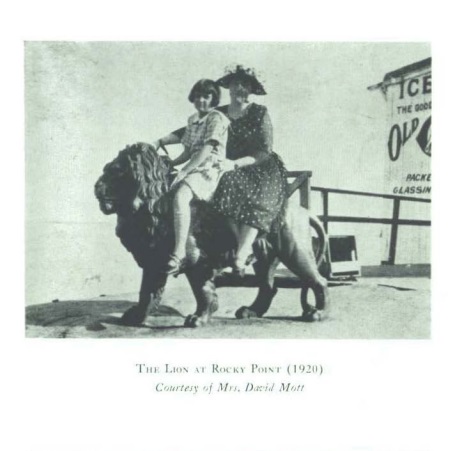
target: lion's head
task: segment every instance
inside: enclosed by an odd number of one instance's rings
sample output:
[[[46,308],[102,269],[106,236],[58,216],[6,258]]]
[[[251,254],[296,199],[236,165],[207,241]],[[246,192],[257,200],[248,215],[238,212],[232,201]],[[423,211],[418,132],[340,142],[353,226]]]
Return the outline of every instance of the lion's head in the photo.
[[[116,213],[120,216],[127,216],[134,213],[144,206],[151,210],[154,204],[162,195],[168,191],[169,183],[169,167],[164,157],[159,156],[156,151],[144,144],[135,144],[120,151],[117,157],[105,166],[102,175],[95,184],[95,194],[98,200],[101,211],[107,215]]]
[[[95,184],[95,194],[99,202],[100,208],[103,213],[108,215],[116,213],[118,218],[116,232],[122,243],[133,255],[139,266],[145,266],[153,254],[148,252],[156,246],[165,248],[171,246],[171,228],[166,225],[170,202],[167,196],[162,195],[169,191],[170,168],[165,157],[161,157],[155,150],[144,144],[135,144],[120,151],[117,157],[105,166],[102,175]]]

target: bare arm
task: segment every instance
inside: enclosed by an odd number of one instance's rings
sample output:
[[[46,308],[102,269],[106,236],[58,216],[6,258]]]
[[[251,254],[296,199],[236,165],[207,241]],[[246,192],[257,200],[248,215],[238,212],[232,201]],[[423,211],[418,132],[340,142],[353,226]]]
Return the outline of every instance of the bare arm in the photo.
[[[167,146],[165,145],[177,144],[181,142],[181,138],[178,134],[172,133],[169,134],[159,139],[153,143],[152,144],[152,145],[157,151],[162,145]]]
[[[257,160],[256,159],[255,157],[247,156],[248,157],[243,157],[233,161],[233,162],[235,165],[235,167],[242,167],[250,165],[255,164]]]
[[[179,171],[176,177],[173,181],[171,187],[175,186],[182,180],[191,172],[196,168],[209,156],[211,152],[214,148],[211,144],[207,143],[200,151],[195,153],[191,158],[191,159],[187,165]],[[182,154],[180,157],[184,156]]]
[[[266,160],[269,155],[267,152],[261,151],[257,151],[256,153],[255,151],[255,156],[249,156],[238,159],[234,161],[234,162],[237,167],[241,167],[250,165],[254,164],[258,164]]]
[[[171,165],[174,166],[176,166],[184,163],[190,159],[190,155],[187,147],[185,147],[184,150],[180,156],[171,161]]]
[[[183,173],[188,174],[191,172],[204,162],[205,160],[211,153],[214,148],[212,144],[208,143],[208,144],[204,145],[202,149],[194,154],[188,164],[183,168]]]

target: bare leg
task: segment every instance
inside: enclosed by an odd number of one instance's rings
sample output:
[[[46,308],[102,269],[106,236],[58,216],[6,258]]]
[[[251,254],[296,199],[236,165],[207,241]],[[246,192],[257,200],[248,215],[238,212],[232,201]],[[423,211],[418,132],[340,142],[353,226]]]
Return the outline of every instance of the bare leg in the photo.
[[[181,260],[186,254],[186,245],[189,233],[191,217],[190,203],[193,197],[193,194],[189,186],[182,182],[174,197],[174,219],[175,245],[174,254]]]
[[[240,232],[238,224],[236,222],[229,218],[227,218],[227,222],[232,231],[236,238],[237,242],[238,242]]]
[[[244,266],[247,258],[252,254],[252,247],[253,243],[257,237],[258,233],[258,229],[257,229],[245,224],[241,224],[239,227],[238,246],[236,258],[236,264],[239,268]]]

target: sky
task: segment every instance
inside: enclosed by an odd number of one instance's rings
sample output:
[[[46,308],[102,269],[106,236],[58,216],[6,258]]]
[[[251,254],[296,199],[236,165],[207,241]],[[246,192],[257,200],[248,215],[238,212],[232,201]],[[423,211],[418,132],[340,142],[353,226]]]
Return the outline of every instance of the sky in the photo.
[[[100,174],[104,164],[112,159],[125,145],[140,141],[149,142],[185,124],[193,109],[187,98],[190,88],[200,78],[220,78],[226,66],[239,63],[256,69],[264,82],[268,96],[254,96],[253,100],[268,106],[274,128],[274,150],[281,155],[290,170],[313,170],[313,185],[380,192],[386,141],[384,132],[386,113],[385,101],[380,93],[367,91],[367,87],[382,80],[385,73],[430,56],[429,44],[377,43],[112,43],[30,42],[26,47],[26,142],[28,199],[27,220],[54,221],[59,219],[101,221],[91,187]],[[54,188],[65,193],[59,203],[54,203]],[[228,103],[228,92],[223,90],[222,103]],[[178,147],[170,151],[175,157],[182,150]]]

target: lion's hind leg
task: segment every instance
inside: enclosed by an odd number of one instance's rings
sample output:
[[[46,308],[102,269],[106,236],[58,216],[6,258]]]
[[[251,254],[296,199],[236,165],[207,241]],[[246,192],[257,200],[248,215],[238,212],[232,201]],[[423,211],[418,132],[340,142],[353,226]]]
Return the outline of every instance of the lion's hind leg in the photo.
[[[276,242],[279,258],[287,267],[291,271],[300,278],[302,286],[301,297],[301,304],[303,312],[302,319],[305,321],[317,321],[325,318],[327,314],[329,305],[329,296],[327,280],[320,275],[311,245],[311,241],[306,241],[304,236],[300,238],[294,235],[288,226],[284,226],[280,231]],[[315,307],[309,304],[307,298],[308,289],[312,289],[315,297]]]
[[[275,273],[279,260],[271,250],[265,255],[258,255],[257,262],[253,265],[259,288],[258,293],[253,303],[249,306],[242,306],[236,311],[235,315],[237,319],[262,317],[268,310],[274,297],[277,293],[277,289],[274,285]]]
[[[277,293],[277,289],[274,285],[274,278],[279,261],[271,245],[266,238],[261,238],[254,243],[254,254],[257,259],[253,265],[258,287],[258,291],[257,296],[254,301],[250,306],[241,306],[235,313],[236,318],[240,319],[247,318],[260,318],[268,311],[272,301]]]

